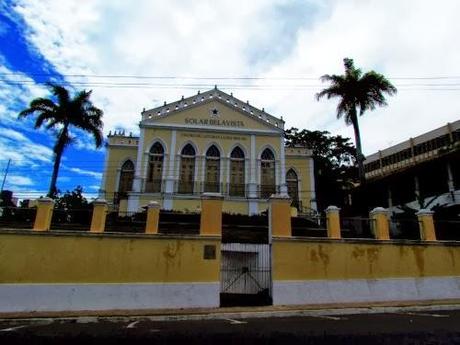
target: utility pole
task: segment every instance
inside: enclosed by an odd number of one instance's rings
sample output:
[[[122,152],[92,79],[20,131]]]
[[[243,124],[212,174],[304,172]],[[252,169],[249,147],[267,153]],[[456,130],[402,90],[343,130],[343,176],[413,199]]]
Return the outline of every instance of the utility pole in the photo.
[[[3,190],[4,186],[8,172],[11,161],[11,159],[9,159],[6,167],[2,183],[0,191],[1,193]]]

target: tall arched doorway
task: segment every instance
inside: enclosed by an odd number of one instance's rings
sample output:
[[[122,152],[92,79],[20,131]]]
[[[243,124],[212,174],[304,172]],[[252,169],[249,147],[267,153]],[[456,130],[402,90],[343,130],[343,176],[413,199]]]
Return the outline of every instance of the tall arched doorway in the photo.
[[[299,201],[298,177],[296,173],[293,169],[289,169],[286,175],[286,181],[288,192],[288,194],[292,200],[292,201],[291,205],[299,209],[300,206]]]
[[[229,196],[236,196],[245,197],[245,156],[243,150],[237,146],[232,151],[230,157],[230,175]]]
[[[121,199],[127,199],[127,193],[132,190],[133,181],[134,177],[134,163],[129,159],[125,161],[120,170],[120,175],[117,194],[114,199],[114,203],[118,204]]]
[[[214,145],[209,147],[206,153],[205,174],[205,179],[204,192],[220,192],[220,152],[218,148]]]
[[[275,157],[272,151],[267,148],[262,152],[261,157],[261,173],[260,196],[262,198],[269,198],[271,195],[276,193],[275,165]]]
[[[178,193],[183,194],[192,194],[194,190],[195,163],[195,158],[196,154],[195,150],[191,144],[187,144],[181,151],[180,166],[180,172],[178,189]]]
[[[162,145],[157,141],[151,148],[149,154],[149,165],[145,188],[145,192],[157,193],[161,192],[162,180],[163,165],[164,159],[164,149]]]

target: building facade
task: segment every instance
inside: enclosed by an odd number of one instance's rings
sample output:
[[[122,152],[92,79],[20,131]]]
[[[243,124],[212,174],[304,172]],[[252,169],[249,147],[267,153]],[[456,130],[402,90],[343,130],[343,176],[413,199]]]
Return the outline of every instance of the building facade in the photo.
[[[267,200],[271,194],[290,195],[293,206],[300,210],[309,209],[316,210],[313,160],[310,151],[304,148],[286,148],[284,144],[284,121],[252,106],[218,89],[214,89],[152,109],[143,111],[140,123],[140,137],[135,137],[121,132],[109,133],[106,158],[100,196],[108,200],[111,205],[121,211],[135,212],[152,201],[158,201],[163,209],[193,212],[199,211],[201,194],[207,192],[218,193],[224,196],[224,212],[240,214],[259,214],[268,208]]]
[[[432,207],[437,204],[451,206],[460,204],[460,120],[459,120],[410,139],[366,157],[365,164],[365,174],[369,190],[373,188],[376,203],[391,208],[405,204],[418,208]]]

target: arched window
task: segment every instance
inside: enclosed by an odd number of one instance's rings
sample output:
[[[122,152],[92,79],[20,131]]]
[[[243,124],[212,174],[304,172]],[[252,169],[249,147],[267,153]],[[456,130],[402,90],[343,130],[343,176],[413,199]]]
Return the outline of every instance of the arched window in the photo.
[[[161,192],[162,180],[162,175],[164,159],[164,150],[162,145],[157,141],[151,148],[149,154],[149,165],[147,178],[145,188],[145,192],[157,193]]]
[[[229,196],[238,196],[245,197],[245,156],[243,150],[237,146],[232,151],[230,157],[230,177]]]
[[[275,168],[275,158],[273,152],[267,148],[262,152],[261,159],[261,173],[260,196],[262,198],[268,198],[272,194],[276,193]]]
[[[178,188],[178,193],[185,194],[192,194],[194,189],[194,182],[195,160],[195,150],[191,144],[188,144],[181,150],[180,177]]]
[[[220,152],[218,148],[214,145],[209,147],[206,153],[205,182],[204,188],[204,192],[220,192]]]
[[[298,177],[296,173],[293,169],[289,169],[287,173],[286,174],[286,180],[288,192],[288,194],[292,200],[292,204],[290,204],[294,207],[299,208],[299,200],[298,181]]]
[[[122,166],[120,172],[120,176],[118,189],[118,193],[115,199],[115,203],[117,203],[122,199],[126,199],[127,197],[127,192],[131,191],[134,177],[134,163],[130,160],[126,160]]]

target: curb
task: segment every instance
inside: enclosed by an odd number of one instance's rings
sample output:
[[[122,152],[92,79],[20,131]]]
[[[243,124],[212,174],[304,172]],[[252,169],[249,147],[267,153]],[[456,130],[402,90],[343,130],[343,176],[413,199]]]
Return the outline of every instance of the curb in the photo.
[[[211,320],[274,318],[295,317],[310,316],[314,317],[329,316],[338,316],[362,314],[397,313],[412,312],[433,311],[460,310],[460,303],[452,303],[451,303],[399,305],[343,306],[339,307],[325,306],[292,306],[244,308],[233,308],[205,310],[169,310],[144,312],[124,311],[126,313],[103,313],[89,312],[72,315],[58,315],[58,313],[37,315],[20,313],[12,314],[0,314],[0,322],[7,322],[11,323],[20,322],[28,322],[37,323],[53,321],[68,321],[73,320],[79,323],[92,323],[100,321],[124,321],[139,320],[162,321],[188,321]]]

